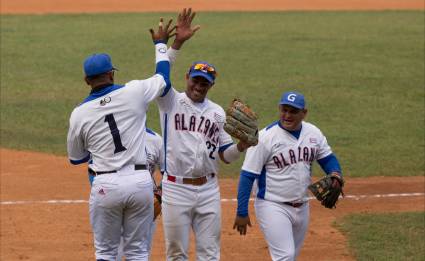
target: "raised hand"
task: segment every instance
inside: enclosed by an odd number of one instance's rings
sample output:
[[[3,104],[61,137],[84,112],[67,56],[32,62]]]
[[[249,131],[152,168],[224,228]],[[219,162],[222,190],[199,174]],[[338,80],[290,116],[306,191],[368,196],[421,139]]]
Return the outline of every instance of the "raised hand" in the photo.
[[[170,28],[172,21],[172,19],[170,19],[165,27],[164,28],[163,19],[161,16],[160,21],[158,26],[158,30],[156,33],[152,28],[148,31],[150,31],[152,39],[155,42],[160,41],[166,44],[167,44],[169,38],[170,38],[176,35],[175,31],[173,34],[173,32],[176,28],[176,26],[174,26]]]
[[[172,47],[175,49],[180,49],[181,45],[187,40],[191,38],[195,33],[197,31],[200,29],[200,25],[195,25],[197,26],[192,27],[192,22],[196,14],[196,12],[192,12],[191,8],[188,9],[184,8],[179,14],[177,19],[176,30],[176,37]]]

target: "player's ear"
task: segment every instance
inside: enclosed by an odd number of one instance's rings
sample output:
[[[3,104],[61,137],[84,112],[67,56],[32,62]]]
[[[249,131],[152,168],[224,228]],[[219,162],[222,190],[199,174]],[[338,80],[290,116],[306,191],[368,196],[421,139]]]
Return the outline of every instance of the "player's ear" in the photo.
[[[189,80],[189,75],[190,74],[186,73],[185,78],[187,80]]]
[[[303,110],[304,116],[305,118],[306,116],[308,111],[309,110],[305,109]]]
[[[109,78],[113,83],[114,79],[114,70],[113,70],[108,73],[109,77]]]
[[[87,76],[85,76],[84,78],[84,82],[85,81],[87,85],[90,85],[90,82]]]

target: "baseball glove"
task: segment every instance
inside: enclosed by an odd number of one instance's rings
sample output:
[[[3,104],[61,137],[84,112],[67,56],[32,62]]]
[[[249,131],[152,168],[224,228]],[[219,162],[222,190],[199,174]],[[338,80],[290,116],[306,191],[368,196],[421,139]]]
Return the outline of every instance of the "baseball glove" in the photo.
[[[160,186],[159,186],[155,189],[154,190],[154,221],[160,214],[162,209],[161,205],[162,201],[162,190]]]
[[[344,195],[342,188],[343,188],[344,184],[344,180],[340,175],[336,174],[330,174],[316,182],[308,186],[308,188],[316,198],[318,200],[319,200],[324,207],[332,209],[332,208],[336,208],[336,204],[340,195]]]
[[[257,116],[254,111],[240,100],[235,98],[231,103],[229,107],[226,111],[226,122],[224,125],[224,129],[227,133],[245,143],[251,146],[254,146],[258,144],[258,129]]]

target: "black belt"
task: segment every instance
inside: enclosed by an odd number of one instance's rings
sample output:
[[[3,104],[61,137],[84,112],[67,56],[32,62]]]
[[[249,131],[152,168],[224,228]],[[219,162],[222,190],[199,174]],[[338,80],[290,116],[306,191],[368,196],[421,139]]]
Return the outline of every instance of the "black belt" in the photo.
[[[285,204],[291,206],[295,208],[298,208],[304,205],[304,202],[295,203],[291,202],[282,202]]]
[[[95,176],[105,174],[115,173],[117,172],[116,170],[108,171],[94,171],[93,169],[89,168],[88,169],[89,174]],[[137,170],[147,170],[147,165],[143,164],[136,164],[135,166],[134,164],[134,169]]]

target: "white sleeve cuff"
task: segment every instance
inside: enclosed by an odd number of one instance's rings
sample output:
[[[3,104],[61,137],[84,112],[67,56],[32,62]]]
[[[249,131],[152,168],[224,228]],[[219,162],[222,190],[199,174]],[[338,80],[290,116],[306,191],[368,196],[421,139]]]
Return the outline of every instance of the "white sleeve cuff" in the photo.
[[[167,50],[167,54],[169,58],[170,64],[171,65],[173,65],[175,63],[177,56],[179,52],[179,50],[174,49],[171,47]]]
[[[225,150],[224,149],[223,155],[223,159],[224,157],[225,161],[229,163],[235,161],[240,157],[241,153],[238,149],[237,146],[237,144],[233,144]]]
[[[167,45],[163,43],[159,43],[155,44],[155,51],[156,63],[163,61],[169,61],[169,58],[167,54]]]

